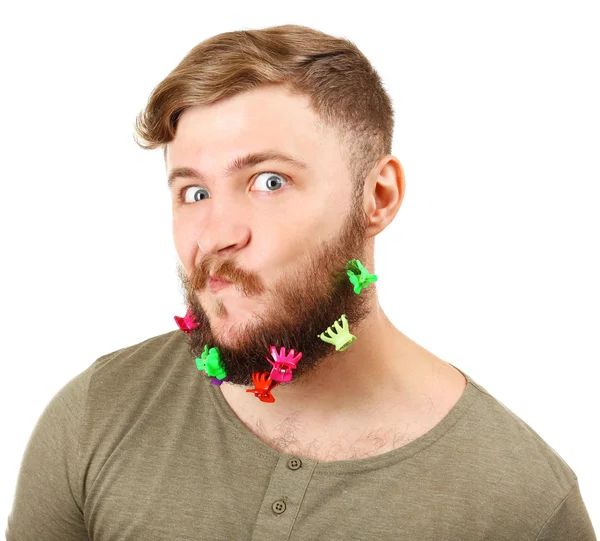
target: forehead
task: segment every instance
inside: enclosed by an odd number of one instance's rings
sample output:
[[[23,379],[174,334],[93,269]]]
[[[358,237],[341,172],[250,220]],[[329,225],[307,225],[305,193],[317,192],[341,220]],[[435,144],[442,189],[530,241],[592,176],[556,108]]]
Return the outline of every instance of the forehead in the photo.
[[[212,166],[218,168],[233,157],[249,152],[272,148],[300,157],[309,164],[316,164],[326,156],[328,160],[337,158],[332,153],[339,155],[338,143],[331,131],[323,127],[310,105],[307,97],[291,93],[285,87],[272,85],[243,92],[210,105],[194,106],[185,110],[180,117],[177,125],[175,137],[167,146],[167,162],[169,167],[192,166],[198,165],[208,169]]]

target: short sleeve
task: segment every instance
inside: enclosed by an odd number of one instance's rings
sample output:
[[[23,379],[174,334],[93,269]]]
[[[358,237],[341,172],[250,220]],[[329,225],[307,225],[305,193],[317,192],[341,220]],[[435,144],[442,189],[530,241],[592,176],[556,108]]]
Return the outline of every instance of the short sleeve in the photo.
[[[33,430],[22,457],[13,503],[5,533],[7,541],[86,541],[88,537],[83,517],[83,495],[78,457],[79,453],[79,434],[84,418],[87,391],[91,370],[88,369],[73,378],[54,395],[43,411]]]
[[[597,541],[589,515],[582,499],[578,482],[577,480],[568,493],[545,523],[536,538],[536,541]]]

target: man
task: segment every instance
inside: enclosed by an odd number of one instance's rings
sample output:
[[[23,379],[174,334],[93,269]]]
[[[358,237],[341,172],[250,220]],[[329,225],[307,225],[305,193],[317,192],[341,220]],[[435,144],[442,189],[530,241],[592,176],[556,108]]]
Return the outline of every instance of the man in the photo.
[[[367,62],[350,43],[304,27],[290,26],[217,36],[197,46],[156,90],[137,128],[152,145],[163,144],[173,209],[173,233],[188,313],[177,321],[180,328],[99,358],[58,392],[38,422],[25,453],[7,533],[7,539],[111,539],[312,540],[317,539],[522,540],[596,539],[573,471],[534,431],[462,371],[435,356],[395,328],[378,304],[374,271],[374,238],[397,216],[406,186],[400,162],[390,152],[391,106]],[[262,84],[236,87],[234,75],[246,83],[253,64]],[[327,81],[333,94],[321,96],[318,81]],[[286,68],[289,80],[276,80]],[[280,69],[264,77],[270,66]]]

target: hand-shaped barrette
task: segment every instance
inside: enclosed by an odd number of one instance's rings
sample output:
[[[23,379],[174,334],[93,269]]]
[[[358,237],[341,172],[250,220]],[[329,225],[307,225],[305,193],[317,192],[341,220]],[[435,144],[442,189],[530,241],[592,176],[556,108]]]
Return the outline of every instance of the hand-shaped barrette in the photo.
[[[358,259],[353,259],[348,262],[346,266],[347,270],[347,274],[351,283],[353,284],[355,293],[360,294],[361,290],[377,280],[377,276],[374,274],[369,274],[368,270],[366,269]]]
[[[180,330],[181,330],[190,335],[192,330],[200,325],[199,324],[192,313],[191,308],[188,308],[186,315],[183,318],[179,316],[174,316],[174,318]]]
[[[200,358],[195,359],[198,370],[205,371],[207,375],[213,377],[211,383],[219,385],[227,378],[226,370],[221,363],[219,353],[217,348],[213,347],[209,350],[208,345],[204,345],[204,350]]]
[[[271,361],[267,356],[267,360],[273,367],[270,374],[271,379],[278,382],[289,382],[292,378],[292,370],[297,367],[297,362],[303,357],[301,352],[294,356],[295,351],[292,348],[288,354],[285,353],[285,348],[281,346],[279,355],[274,345],[270,347],[270,352],[275,362]]]
[[[356,337],[349,332],[347,319],[343,313],[340,319],[335,321],[333,325],[328,328],[325,332],[318,335],[320,339],[328,343],[335,345],[336,351],[343,351],[356,340]],[[338,321],[342,321],[342,325],[339,324]]]
[[[275,400],[270,391],[278,385],[278,382],[273,382],[268,372],[260,373],[255,372],[252,374],[252,378],[255,389],[247,389],[246,392],[253,392],[257,398],[264,402],[274,403]]]

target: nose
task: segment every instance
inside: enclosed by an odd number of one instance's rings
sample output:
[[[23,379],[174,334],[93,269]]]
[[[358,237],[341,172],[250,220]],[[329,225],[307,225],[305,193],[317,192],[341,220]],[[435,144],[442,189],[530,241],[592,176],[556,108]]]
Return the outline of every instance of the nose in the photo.
[[[229,211],[229,216],[211,216],[209,223],[200,233],[197,238],[197,242],[200,249],[203,253],[208,254],[217,255],[225,257],[230,256],[247,245],[250,239],[250,228],[245,224],[235,219],[235,212]]]

